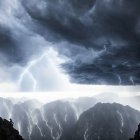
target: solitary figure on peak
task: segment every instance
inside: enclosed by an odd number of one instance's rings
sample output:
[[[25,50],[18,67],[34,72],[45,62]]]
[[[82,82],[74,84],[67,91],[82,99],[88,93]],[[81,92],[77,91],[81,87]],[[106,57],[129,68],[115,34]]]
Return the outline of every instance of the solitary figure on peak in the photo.
[[[10,122],[12,125],[12,127],[14,123],[10,117]]]

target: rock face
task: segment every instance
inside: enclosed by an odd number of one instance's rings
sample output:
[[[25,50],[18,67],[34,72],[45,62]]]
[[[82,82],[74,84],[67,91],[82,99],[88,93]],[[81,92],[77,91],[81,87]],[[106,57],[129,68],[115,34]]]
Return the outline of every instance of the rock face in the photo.
[[[127,140],[133,136],[137,128],[137,124],[139,124],[140,120],[140,112],[128,106],[124,106],[120,104],[114,103],[99,103],[93,98],[79,98],[78,100],[60,101],[55,101],[50,103],[44,104],[37,103],[36,101],[27,101],[16,103],[11,102],[10,100],[2,99],[0,97],[0,116],[8,120],[12,118],[15,128],[20,131],[20,133],[25,140],[84,140]]]
[[[29,100],[21,102],[16,102],[10,99],[8,99],[0,98],[0,116],[5,119],[9,120],[11,117],[14,123],[14,127],[18,130],[20,130],[20,134],[22,135],[25,140],[40,140],[45,139],[50,140],[59,139],[63,133],[64,133],[69,130],[70,127],[74,125],[81,114],[86,110],[95,105],[96,101],[94,98],[80,98],[76,100],[64,101],[55,101],[44,105],[39,103],[35,100]]]
[[[73,126],[76,122],[77,120],[76,115],[73,109],[69,103],[67,102],[55,101],[57,102],[52,102],[43,106],[41,114],[40,110],[35,110],[34,113],[34,123],[36,120],[36,125],[34,125],[32,131],[31,136],[31,140],[46,140],[44,139],[51,140],[59,140],[62,135],[67,131],[69,130],[71,126]],[[37,135],[37,136],[34,135],[38,134]]]
[[[140,123],[138,126],[138,129],[135,133],[135,134],[134,138],[130,138],[129,140],[140,140]]]
[[[15,129],[13,128],[13,124],[11,120],[11,122],[4,119],[0,118],[0,140],[23,140],[23,139],[19,134],[19,132]]]
[[[134,132],[136,129],[137,124],[140,122],[140,112],[137,111],[129,107],[114,103],[115,104],[103,103],[98,103],[93,107],[82,114],[77,122],[73,127],[61,140],[127,140],[131,137],[133,136]]]

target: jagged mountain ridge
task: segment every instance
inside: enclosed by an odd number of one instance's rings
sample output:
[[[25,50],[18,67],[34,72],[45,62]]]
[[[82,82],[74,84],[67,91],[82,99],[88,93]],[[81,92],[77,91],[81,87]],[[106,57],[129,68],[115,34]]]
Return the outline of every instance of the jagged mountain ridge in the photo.
[[[140,112],[131,108],[132,107],[127,106],[123,106],[119,104],[113,103],[115,104],[103,103],[98,103],[93,107],[82,114],[77,122],[70,131],[70,132],[63,137],[62,140],[108,140],[127,140],[131,137],[136,129],[137,124],[140,122]]]
[[[98,102],[94,99],[90,98],[81,98],[73,101],[55,101],[50,103],[44,104],[46,105],[39,104],[33,101],[28,101],[21,103],[13,104],[10,100],[4,99],[2,101],[3,110],[2,113],[0,111],[0,115],[2,115],[3,111],[10,113],[4,113],[6,117],[11,117],[15,123],[14,125],[19,131],[22,136],[27,140],[80,140],[92,140],[92,137],[94,137],[100,140],[107,140],[105,139],[99,139],[106,136],[102,136],[102,130],[99,134],[96,132],[99,128],[93,128],[89,125],[97,125],[102,120],[102,124],[104,124],[105,120],[109,120],[106,123],[106,127],[105,125],[101,126],[105,129],[113,118],[117,120],[117,126],[114,120],[111,121],[113,122],[112,127],[117,130],[111,133],[117,132],[120,140],[123,138],[127,140],[126,138],[132,137],[137,125],[140,121],[133,116],[135,115],[139,116],[139,112],[127,106],[123,106],[119,104],[95,104]],[[88,117],[94,115],[95,110],[98,110],[95,120]],[[122,124],[122,118],[129,121],[123,126],[123,130],[121,126]],[[99,137],[95,137],[94,134],[90,135],[90,131],[95,131]],[[85,120],[91,120],[88,123],[89,128],[84,128],[87,126]],[[113,135],[112,140],[117,140],[119,138]],[[130,134],[126,136],[121,136],[121,133]],[[103,114],[110,114],[110,118],[103,115]],[[77,135],[78,132],[82,135]],[[12,105],[8,108],[9,104]],[[129,115],[131,117],[125,117]],[[110,131],[112,130],[110,125]],[[113,139],[116,137],[117,139]],[[96,124],[94,123],[99,122]],[[131,129],[124,129],[129,128]]]
[[[55,101],[44,105],[40,104],[35,101],[28,101],[20,102],[15,104],[11,102],[11,100],[1,98],[0,103],[1,104],[3,109],[0,112],[0,116],[1,116],[7,119],[12,118],[12,119],[15,123],[14,124],[15,128],[19,130],[20,134],[27,140],[40,140],[45,139],[50,140],[59,139],[62,134],[63,132],[64,134],[64,130],[67,131],[77,120],[82,112],[88,109],[93,106],[96,102],[95,98],[90,98],[86,97],[88,98],[81,98],[76,101],[77,100],[67,101]],[[86,105],[87,101],[88,102],[90,103]]]

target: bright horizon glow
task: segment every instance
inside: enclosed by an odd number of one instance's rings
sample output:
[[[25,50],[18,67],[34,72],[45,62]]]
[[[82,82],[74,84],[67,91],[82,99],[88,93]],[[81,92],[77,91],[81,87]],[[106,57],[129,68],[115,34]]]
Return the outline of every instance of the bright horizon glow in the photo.
[[[105,93],[106,95],[112,93],[112,95],[116,94],[117,95],[120,97],[125,97],[136,96],[140,95],[140,94],[139,90],[135,90],[134,92],[134,89],[138,89],[140,88],[140,86],[112,86],[94,85],[85,85],[71,84],[72,88],[71,88],[68,90],[57,92],[58,91],[40,92],[2,92],[0,93],[0,97],[7,98],[20,98],[37,99],[38,101],[45,102],[50,102],[56,100],[65,99],[69,98],[72,99],[82,97],[93,97],[100,94]]]

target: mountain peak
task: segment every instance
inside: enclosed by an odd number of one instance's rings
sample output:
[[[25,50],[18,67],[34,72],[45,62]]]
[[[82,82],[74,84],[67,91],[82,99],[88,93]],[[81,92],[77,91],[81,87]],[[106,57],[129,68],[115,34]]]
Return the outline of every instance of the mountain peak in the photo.
[[[114,103],[113,104],[109,103],[97,103],[96,105],[83,113],[81,115],[79,119],[66,138],[68,140],[72,140],[70,139],[76,140],[80,139],[81,140],[90,140],[92,139],[97,140],[128,140],[134,133],[135,128],[136,130],[136,126],[140,121],[140,112],[137,111],[128,106],[124,106],[120,104]]]

